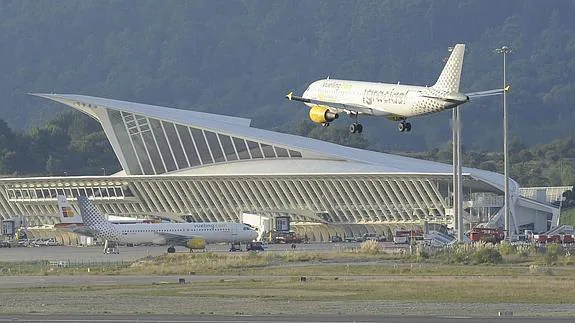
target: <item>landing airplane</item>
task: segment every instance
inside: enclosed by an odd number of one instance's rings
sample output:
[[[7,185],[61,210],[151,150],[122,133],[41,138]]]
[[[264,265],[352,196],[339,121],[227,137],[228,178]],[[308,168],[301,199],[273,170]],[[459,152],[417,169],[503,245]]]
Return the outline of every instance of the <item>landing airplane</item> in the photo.
[[[327,78],[313,82],[304,92],[301,97],[295,95],[291,91],[285,99],[302,102],[310,107],[309,116],[313,122],[327,126],[339,117],[339,113],[345,113],[355,120],[349,127],[350,133],[361,133],[364,127],[357,120],[359,115],[382,116],[394,121],[400,121],[397,128],[401,132],[410,132],[412,123],[406,122],[407,118],[430,114],[453,108],[465,103],[474,98],[501,94],[509,88],[477,92],[464,94],[459,92],[460,79],[465,49],[465,44],[456,44],[453,48],[450,56],[436,83],[432,87],[369,82],[331,79]]]
[[[115,224],[108,221],[104,216],[87,197],[81,195],[77,198],[80,211],[80,215],[75,214],[65,196],[58,196],[58,204],[60,212],[61,224],[56,227],[69,231],[94,237],[115,243],[134,244],[150,243],[169,246],[166,252],[174,254],[176,245],[184,246],[190,249],[204,249],[207,243],[215,243],[224,242],[233,243],[250,242],[257,238],[257,232],[247,225],[241,223],[225,222],[181,223],[143,223]]]

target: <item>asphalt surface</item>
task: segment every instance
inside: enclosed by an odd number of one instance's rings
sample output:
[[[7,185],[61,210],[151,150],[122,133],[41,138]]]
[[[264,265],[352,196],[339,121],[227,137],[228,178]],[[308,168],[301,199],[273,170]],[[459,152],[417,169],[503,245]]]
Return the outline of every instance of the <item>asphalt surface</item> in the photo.
[[[417,323],[421,322],[426,323],[484,323],[487,321],[501,323],[520,323],[561,322],[573,322],[573,318],[557,318],[557,319],[545,318],[483,317],[484,318],[458,317],[426,316],[378,316],[328,315],[284,315],[262,316],[188,316],[166,315],[102,315],[98,316],[76,315],[4,315],[0,317],[0,322],[71,322],[94,323],[98,322],[113,323],[138,322],[140,323],[149,322],[181,323],[185,322],[196,323],[227,323],[231,322],[248,323],[274,322],[291,323],[327,323],[332,322],[336,323],[351,322],[355,323],[366,322],[405,323]]]
[[[104,254],[101,246],[80,247],[58,246],[52,246],[50,247],[22,247],[0,248],[0,262],[9,262],[32,261],[44,260],[51,261],[95,262],[118,261],[132,261],[149,256],[157,256],[166,253],[167,246],[140,246],[130,247],[120,246],[120,254]],[[342,249],[359,248],[361,243],[315,243],[313,244],[297,244],[295,249],[292,249],[290,244],[270,244],[266,246],[266,251],[293,251],[297,252],[310,251],[324,252]],[[229,252],[229,245],[225,244],[214,244],[206,246],[207,251],[218,252]],[[176,247],[177,252],[188,253],[188,249],[184,247]],[[395,246],[392,243],[387,243],[386,248]]]

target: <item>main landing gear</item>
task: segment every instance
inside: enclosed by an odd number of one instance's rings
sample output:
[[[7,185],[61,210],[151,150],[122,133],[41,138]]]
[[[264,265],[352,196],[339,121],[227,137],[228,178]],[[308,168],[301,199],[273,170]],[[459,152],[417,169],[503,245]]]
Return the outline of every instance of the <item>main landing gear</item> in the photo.
[[[398,124],[398,130],[401,132],[410,132],[411,130],[411,123],[407,122],[404,120]]]
[[[350,133],[362,133],[363,129],[363,127],[361,123],[355,122],[351,124],[350,123],[349,129]]]
[[[119,254],[119,248],[117,243],[113,241],[111,241],[105,240],[104,245],[104,254]]]
[[[349,116],[356,121],[349,126],[349,129],[350,133],[362,133],[363,129],[363,128],[362,124],[357,121],[358,115],[357,113],[350,113]]]
[[[175,251],[176,251],[174,246],[171,246],[167,248],[167,253],[175,253]]]

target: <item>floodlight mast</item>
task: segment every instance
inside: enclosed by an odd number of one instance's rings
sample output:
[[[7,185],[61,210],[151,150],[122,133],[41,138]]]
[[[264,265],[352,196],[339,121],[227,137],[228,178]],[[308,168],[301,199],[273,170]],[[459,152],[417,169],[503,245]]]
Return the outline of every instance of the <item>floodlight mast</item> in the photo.
[[[503,132],[504,154],[504,210],[505,232],[505,240],[510,240],[511,236],[510,225],[510,207],[509,203],[510,199],[509,192],[509,176],[508,169],[509,165],[508,158],[508,118],[507,113],[506,94],[508,89],[506,79],[506,55],[512,51],[508,46],[503,46],[500,48],[495,49],[495,52],[503,55]]]

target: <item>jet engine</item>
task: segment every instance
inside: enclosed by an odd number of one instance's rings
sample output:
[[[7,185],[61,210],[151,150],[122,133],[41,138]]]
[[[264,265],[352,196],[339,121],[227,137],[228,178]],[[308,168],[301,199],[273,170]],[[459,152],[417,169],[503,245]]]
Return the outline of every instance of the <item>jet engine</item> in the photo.
[[[206,240],[203,238],[198,238],[193,238],[188,240],[185,246],[191,250],[198,250],[205,249],[206,245]]]
[[[338,114],[330,111],[327,107],[316,105],[311,108],[309,112],[309,116],[310,118],[313,122],[322,124],[331,122],[338,118]]]

